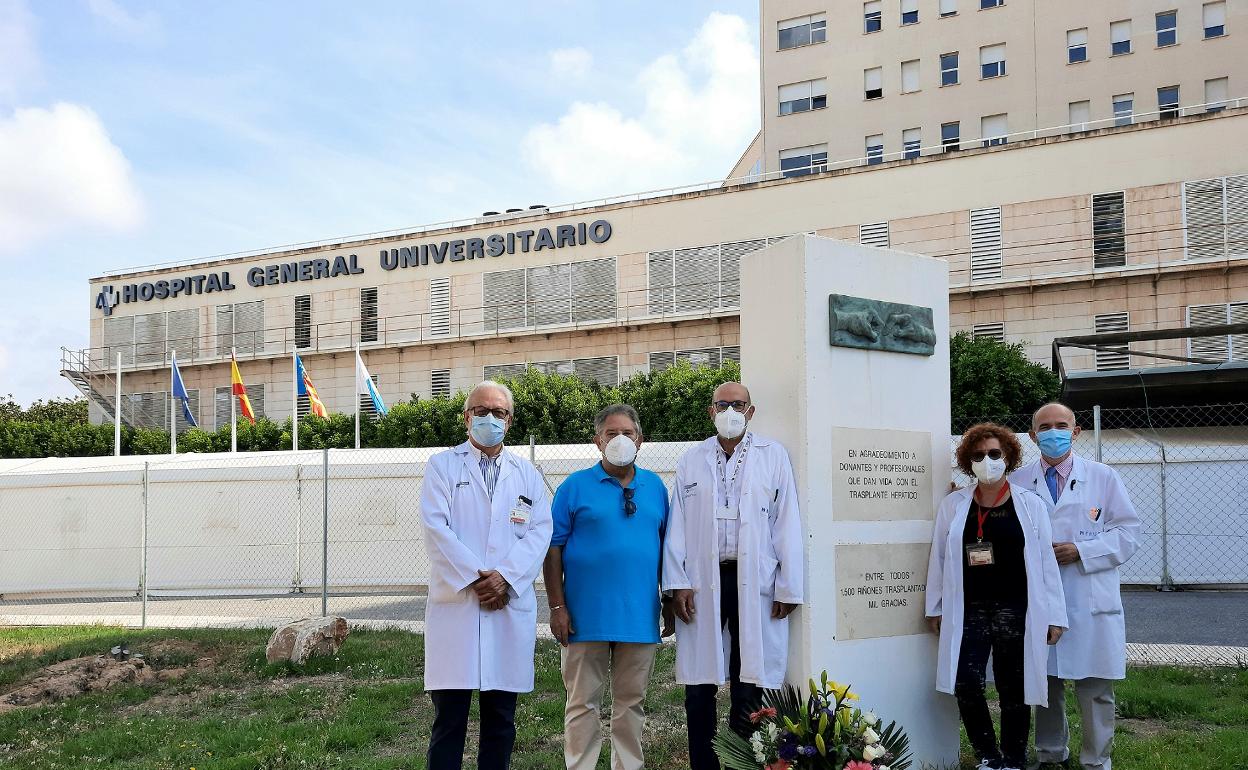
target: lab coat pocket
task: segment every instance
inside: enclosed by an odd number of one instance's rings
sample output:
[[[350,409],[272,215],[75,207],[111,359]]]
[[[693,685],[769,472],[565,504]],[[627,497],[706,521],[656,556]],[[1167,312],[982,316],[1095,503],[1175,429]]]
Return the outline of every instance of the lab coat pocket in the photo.
[[[1104,614],[1119,614],[1123,612],[1118,574],[1116,570],[1101,571],[1090,575],[1091,585],[1090,610],[1093,615]]]
[[[525,522],[523,523],[511,522],[512,532],[516,539],[522,539],[532,527],[532,522]]]
[[[506,609],[517,612],[536,612],[536,593],[530,586],[511,599]]]
[[[775,559],[768,555],[764,554],[759,556],[759,579],[760,593],[765,596],[770,596],[774,595],[774,588],[777,570],[779,562]]]

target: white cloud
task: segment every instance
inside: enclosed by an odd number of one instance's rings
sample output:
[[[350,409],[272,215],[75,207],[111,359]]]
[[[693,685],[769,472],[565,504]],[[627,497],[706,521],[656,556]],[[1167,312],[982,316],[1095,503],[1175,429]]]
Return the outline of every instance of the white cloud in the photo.
[[[593,62],[592,54],[584,48],[580,47],[558,49],[550,52],[549,59],[551,74],[558,80],[575,82],[582,81],[588,76],[592,68]]]
[[[19,250],[40,238],[73,227],[84,225],[125,232],[139,225],[143,217],[142,202],[132,180],[130,166],[120,149],[113,144],[95,112],[74,104],[58,103],[50,109],[19,108],[8,118],[0,117],[0,180],[0,232],[5,234],[0,250]]]
[[[40,70],[40,63],[33,30],[34,20],[23,0],[0,0],[0,105],[15,102],[20,90],[28,89]]]
[[[88,7],[92,14],[105,22],[112,28],[128,37],[135,38],[147,38],[159,33],[159,22],[155,14],[148,12],[138,16],[131,14],[112,0],[88,0]]]
[[[557,121],[533,126],[523,139],[522,153],[526,162],[566,194],[579,196],[604,195],[706,180],[725,174],[754,136],[758,125],[759,64],[750,28],[741,17],[712,12],[693,39],[681,52],[663,55],[646,66],[636,77],[636,86],[643,96],[644,107],[634,116],[606,102],[575,102]]]

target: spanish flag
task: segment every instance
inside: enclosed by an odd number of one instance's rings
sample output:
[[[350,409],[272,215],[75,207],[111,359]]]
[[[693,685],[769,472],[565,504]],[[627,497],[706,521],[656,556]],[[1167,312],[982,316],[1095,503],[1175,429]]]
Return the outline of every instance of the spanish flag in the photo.
[[[312,383],[300,357],[296,353],[295,360],[298,374],[297,379],[297,395],[304,395],[308,397],[311,414],[327,419],[327,409],[319,397],[315,388]]]
[[[237,397],[243,416],[249,420],[254,426],[255,422],[255,417],[235,360],[233,356],[231,358],[231,372],[232,394]]]

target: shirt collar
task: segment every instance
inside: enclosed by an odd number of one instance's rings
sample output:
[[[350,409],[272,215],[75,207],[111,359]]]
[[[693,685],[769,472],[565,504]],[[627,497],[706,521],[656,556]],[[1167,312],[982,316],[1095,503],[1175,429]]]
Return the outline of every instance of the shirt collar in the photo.
[[[479,463],[484,453],[476,446],[470,442],[466,443],[475,461]],[[499,464],[505,450],[505,446],[498,454],[491,459],[495,464]]]
[[[1064,460],[1054,466],[1045,458],[1042,457],[1042,464],[1047,471],[1047,467],[1055,467],[1058,475],[1063,478],[1068,478],[1073,468],[1074,456],[1074,452],[1069,452]]]
[[[601,460],[593,465],[593,471],[595,480],[599,482],[610,481],[614,481],[618,484],[619,481],[605,471]],[[634,465],[634,476],[631,487],[636,488],[642,486],[642,475],[640,466]]]
[[[749,443],[753,442],[752,432],[747,430],[743,437],[734,450],[733,457],[735,457],[740,450]],[[715,438],[714,443],[718,457],[727,461],[728,456],[717,438]]]

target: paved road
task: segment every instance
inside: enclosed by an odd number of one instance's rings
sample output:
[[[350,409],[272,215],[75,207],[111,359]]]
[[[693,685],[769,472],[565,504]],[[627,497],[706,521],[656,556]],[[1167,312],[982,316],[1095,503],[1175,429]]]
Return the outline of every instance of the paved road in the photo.
[[[1127,590],[1122,594],[1127,621],[1127,641],[1143,643],[1248,646],[1248,591],[1181,591],[1169,592]]]

